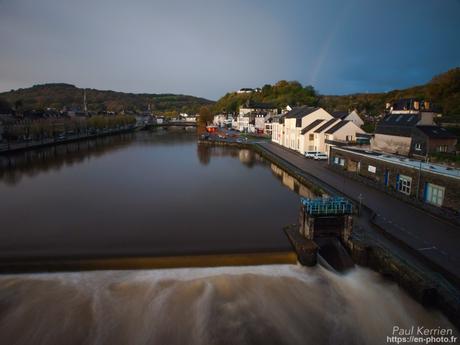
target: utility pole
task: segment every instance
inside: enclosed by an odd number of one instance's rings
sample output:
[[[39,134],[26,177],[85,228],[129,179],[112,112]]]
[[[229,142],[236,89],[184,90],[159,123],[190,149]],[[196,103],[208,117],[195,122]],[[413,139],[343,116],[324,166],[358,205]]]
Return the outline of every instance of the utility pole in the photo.
[[[85,116],[88,116],[87,104],[86,93],[86,89],[84,89],[83,102]]]
[[[418,179],[417,184],[417,192],[416,197],[417,201],[419,199],[419,195],[421,179],[422,162],[422,160],[420,160],[419,163]]]
[[[358,197],[359,203],[359,210],[358,212],[360,212],[357,214],[361,215],[362,207],[362,203],[363,197],[361,193],[360,193]]]

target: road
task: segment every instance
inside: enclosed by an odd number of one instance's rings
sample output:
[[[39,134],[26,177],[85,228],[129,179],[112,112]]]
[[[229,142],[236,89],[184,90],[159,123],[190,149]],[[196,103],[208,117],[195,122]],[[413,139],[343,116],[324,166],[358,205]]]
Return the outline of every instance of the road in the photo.
[[[351,199],[358,200],[361,196],[363,204],[376,213],[376,223],[386,231],[407,245],[460,279],[460,228],[448,222],[433,216],[425,211],[393,197],[381,191],[346,177],[328,168],[327,163],[304,158],[299,154],[271,142],[269,143],[259,143],[260,146],[283,159],[306,173],[315,177]]]

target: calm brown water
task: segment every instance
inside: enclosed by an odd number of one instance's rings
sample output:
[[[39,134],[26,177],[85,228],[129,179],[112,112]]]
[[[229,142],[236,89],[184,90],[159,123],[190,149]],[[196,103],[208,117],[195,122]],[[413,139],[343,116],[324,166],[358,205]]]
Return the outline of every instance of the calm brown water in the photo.
[[[272,250],[283,250],[291,248],[281,228],[296,221],[299,199],[289,188],[308,195],[308,190],[298,185],[289,175],[265,162],[249,151],[226,148],[213,148],[197,146],[195,133],[162,132],[139,132],[28,152],[8,157],[0,157],[0,216],[2,230],[0,234],[0,257],[47,256],[51,257],[70,256],[145,255]]]

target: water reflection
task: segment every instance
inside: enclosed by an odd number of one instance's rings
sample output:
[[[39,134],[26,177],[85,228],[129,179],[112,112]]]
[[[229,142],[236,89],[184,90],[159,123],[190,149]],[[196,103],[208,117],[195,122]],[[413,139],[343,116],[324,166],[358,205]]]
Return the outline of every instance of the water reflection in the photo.
[[[112,136],[111,136],[48,147],[7,155],[0,156],[0,181],[10,185],[15,185],[19,183],[24,176],[33,177],[40,173],[44,172],[53,171],[57,172],[63,167],[82,163],[88,160],[102,156],[109,152],[121,149],[132,143],[135,137],[135,133],[126,133]]]
[[[319,192],[304,185],[296,179],[273,163],[271,163],[270,166],[274,176],[276,176],[282,183],[285,186],[292,191],[303,197],[312,198],[320,196]]]
[[[247,149],[241,149],[232,147],[212,146],[205,144],[197,144],[197,155],[199,160],[203,165],[207,165],[211,161],[211,157],[228,157],[237,158],[244,165],[250,168],[257,164],[261,165],[265,165],[266,161],[259,155],[251,150]]]
[[[197,136],[193,133],[181,131],[170,131],[160,129],[149,132],[127,133],[64,144],[5,155],[0,155],[0,181],[8,185],[15,185],[19,183],[24,176],[31,177],[37,176],[40,173],[44,173],[52,171],[58,172],[62,167],[83,163],[86,161],[103,156],[109,153],[113,153],[135,143],[140,146],[158,145],[171,146],[195,142]]]
[[[281,229],[297,219],[298,196],[274,181],[269,164],[252,151],[226,147],[209,147],[196,144],[196,133],[158,131],[132,133],[26,152],[2,158],[2,167],[0,175],[0,217],[2,224],[0,235],[0,257],[67,257],[156,255],[289,250],[290,246]]]

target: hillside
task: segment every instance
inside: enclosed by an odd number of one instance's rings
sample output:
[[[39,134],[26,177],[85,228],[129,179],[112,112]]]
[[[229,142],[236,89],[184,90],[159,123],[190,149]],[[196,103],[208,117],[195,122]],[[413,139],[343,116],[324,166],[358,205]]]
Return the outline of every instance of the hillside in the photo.
[[[236,112],[239,106],[245,103],[249,100],[259,103],[268,103],[275,107],[281,108],[287,105],[295,106],[298,105],[315,105],[317,102],[316,92],[312,86],[307,86],[303,87],[298,81],[290,81],[290,82],[282,80],[273,85],[268,84],[263,86],[260,92],[246,93],[241,94],[234,92],[228,93],[216,102],[213,107],[214,113],[223,112]]]
[[[371,115],[381,114],[387,102],[392,102],[400,98],[412,98],[429,99],[437,110],[444,114],[443,121],[451,121],[460,122],[460,68],[455,68],[435,77],[427,84],[400,90],[394,90],[388,93],[356,94],[339,96],[325,95],[318,95],[312,86],[303,86],[297,81],[280,81],[273,85],[265,85],[260,92],[238,94],[237,92],[228,93],[216,102],[212,108],[215,113],[223,111],[234,112],[239,106],[249,100],[257,102],[269,103],[279,108],[289,105],[293,106],[300,105],[319,105],[330,111],[344,111],[356,108],[361,112],[365,112]]]
[[[360,111],[364,111],[372,115],[376,115],[382,112],[387,102],[391,103],[396,100],[402,98],[410,98],[429,99],[437,110],[443,114],[443,121],[453,121],[460,122],[460,66],[435,77],[426,84],[413,87],[401,90],[394,90],[386,93],[358,94],[339,96],[320,96],[319,105],[330,111],[339,110],[346,110],[356,108]]]
[[[134,112],[142,112],[148,109],[149,103],[152,112],[169,112],[173,111],[188,112],[197,112],[202,105],[211,105],[213,102],[203,98],[199,98],[185,95],[163,94],[137,94],[91,89],[86,89],[87,104],[90,111],[113,111],[118,112],[122,110]],[[30,88],[24,88],[3,93],[0,93],[0,98],[9,103],[10,107],[16,107],[25,110],[52,108],[59,109],[66,108],[82,109],[83,105],[83,89],[77,87],[69,84],[57,83],[59,84],[48,84],[36,85]],[[4,102],[0,102],[0,106],[5,107]]]

